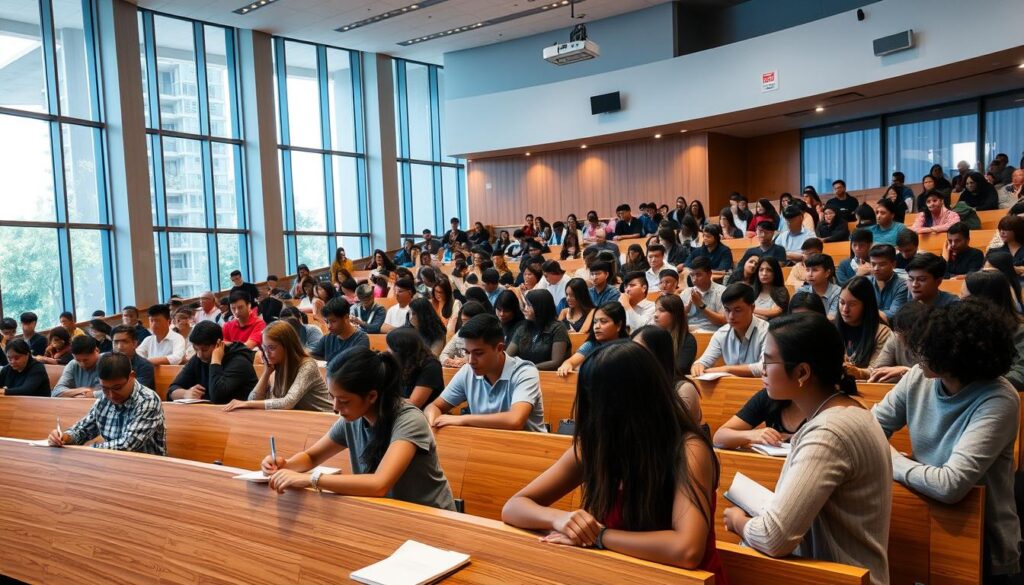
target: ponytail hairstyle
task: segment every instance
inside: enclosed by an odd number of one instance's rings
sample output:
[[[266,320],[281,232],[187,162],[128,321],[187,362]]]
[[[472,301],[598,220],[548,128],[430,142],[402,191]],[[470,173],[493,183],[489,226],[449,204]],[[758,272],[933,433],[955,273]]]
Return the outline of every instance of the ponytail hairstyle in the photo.
[[[390,444],[394,423],[403,404],[400,388],[401,374],[401,367],[397,358],[389,353],[379,352],[360,347],[349,350],[344,360],[332,360],[328,366],[327,377],[330,383],[345,392],[366,398],[372,390],[377,392],[376,400],[370,407],[376,411],[377,420],[374,426],[374,437],[366,446],[361,456],[361,460],[371,474],[375,472]]]
[[[850,396],[858,395],[856,381],[844,369],[845,350],[843,341],[838,330],[824,315],[809,312],[779,316],[769,322],[769,332],[779,349],[781,358],[788,374],[798,365],[804,362],[810,367],[812,374],[823,388]]]

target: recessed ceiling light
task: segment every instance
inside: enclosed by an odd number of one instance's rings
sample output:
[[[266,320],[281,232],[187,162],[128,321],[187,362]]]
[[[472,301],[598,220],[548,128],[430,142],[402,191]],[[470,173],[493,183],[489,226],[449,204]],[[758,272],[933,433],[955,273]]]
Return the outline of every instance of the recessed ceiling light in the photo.
[[[248,4],[237,9],[233,10],[234,13],[244,15],[249,13],[259,8],[269,5],[279,0],[257,0]]]
[[[1020,63],[1022,64],[1018,65],[1018,68],[1023,69],[1024,69],[1024,63]]]
[[[412,11],[433,6],[447,0],[422,0],[422,1],[402,7],[389,10],[381,14],[345,25],[334,30],[338,32],[347,32],[354,28],[369,24],[373,24],[408,13]],[[271,2],[276,0],[267,0]]]
[[[654,137],[656,139],[660,139],[662,136],[662,134],[658,133],[660,134],[655,134]]]
[[[815,111],[819,113],[824,111],[826,109],[822,106],[817,106],[815,109]]]
[[[686,133],[687,131],[686,129],[682,129],[681,131],[680,129],[680,133]]]
[[[526,152],[525,155],[526,156],[528,157],[531,156],[531,152]]]
[[[585,144],[584,144],[579,147],[582,149],[587,149],[587,145]]]
[[[429,41],[460,33],[511,21],[556,9],[571,6],[569,0],[557,0],[557,1],[514,13],[488,20],[460,26],[426,35],[422,37],[405,40],[397,43],[400,46],[407,46],[421,42]],[[417,4],[421,7],[444,0],[428,0]],[[572,4],[578,5],[587,0],[574,0]],[[346,32],[341,29],[335,29],[341,32]],[[392,9],[392,13],[397,12]]]

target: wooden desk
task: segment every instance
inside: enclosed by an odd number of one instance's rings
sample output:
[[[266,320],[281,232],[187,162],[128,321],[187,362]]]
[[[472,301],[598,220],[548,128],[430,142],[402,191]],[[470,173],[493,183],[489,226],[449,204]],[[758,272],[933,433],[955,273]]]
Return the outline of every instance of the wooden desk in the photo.
[[[710,573],[681,570],[608,552],[544,545],[532,534],[487,519],[383,500],[344,497],[304,490],[278,495],[263,485],[230,479],[236,471],[177,459],[79,448],[44,449],[0,439],[0,458],[8,463],[0,495],[0,510],[6,526],[0,533],[0,565],[6,575],[29,582],[68,583],[311,583],[344,582],[352,571],[385,558],[407,539],[471,554],[472,563],[445,581],[450,583],[569,582],[610,583],[713,583]]]

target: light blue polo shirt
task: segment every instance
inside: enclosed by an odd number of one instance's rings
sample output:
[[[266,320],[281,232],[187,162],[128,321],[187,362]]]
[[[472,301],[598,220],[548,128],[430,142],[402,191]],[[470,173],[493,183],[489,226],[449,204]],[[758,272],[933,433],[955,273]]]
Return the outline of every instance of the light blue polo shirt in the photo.
[[[527,402],[534,406],[523,430],[545,433],[542,398],[540,389],[539,372],[533,363],[516,357],[505,356],[505,362],[501,375],[492,387],[484,377],[475,375],[470,365],[465,363],[439,397],[454,407],[466,401],[472,414],[492,414],[510,411],[512,403]]]

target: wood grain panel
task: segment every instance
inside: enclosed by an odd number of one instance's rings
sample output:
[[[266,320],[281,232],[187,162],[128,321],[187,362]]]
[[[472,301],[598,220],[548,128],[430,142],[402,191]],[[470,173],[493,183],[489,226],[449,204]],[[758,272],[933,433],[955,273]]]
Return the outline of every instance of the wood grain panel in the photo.
[[[779,133],[746,139],[746,188],[740,191],[752,201],[761,198],[767,198],[776,202],[784,191],[797,195],[802,189],[800,171],[800,130],[793,130]]]
[[[610,215],[618,204],[625,202],[635,205],[641,201],[672,202],[678,194],[707,203],[708,189],[708,165],[707,135],[698,133],[690,135],[671,135],[658,140],[641,140],[581,149],[577,148],[535,154],[530,157],[523,156],[473,160],[467,168],[470,215],[474,219],[497,225],[518,223],[526,213],[534,213],[553,221],[573,212],[582,217],[589,209],[596,209],[602,216]]]

